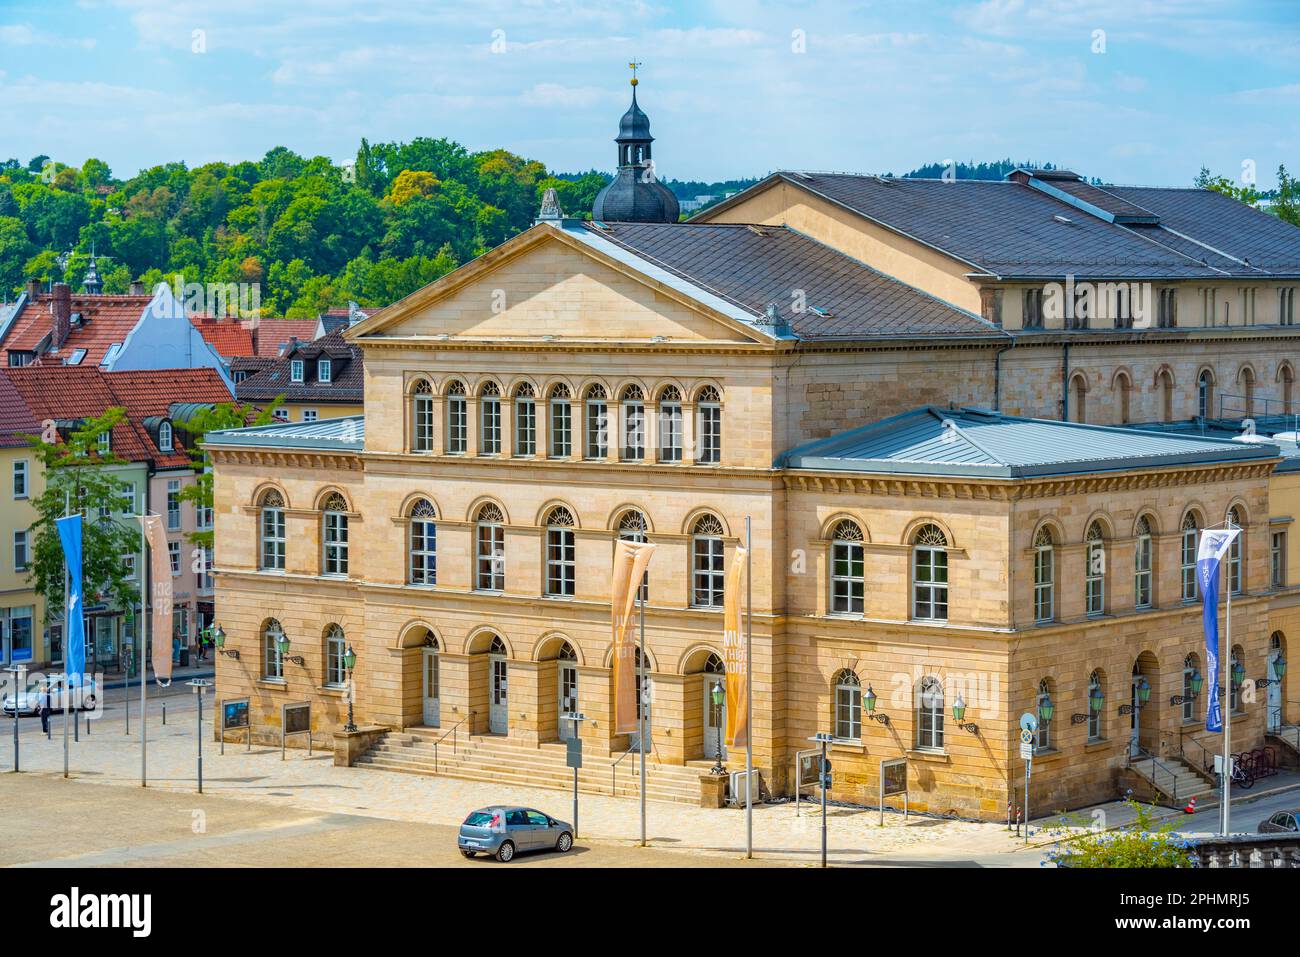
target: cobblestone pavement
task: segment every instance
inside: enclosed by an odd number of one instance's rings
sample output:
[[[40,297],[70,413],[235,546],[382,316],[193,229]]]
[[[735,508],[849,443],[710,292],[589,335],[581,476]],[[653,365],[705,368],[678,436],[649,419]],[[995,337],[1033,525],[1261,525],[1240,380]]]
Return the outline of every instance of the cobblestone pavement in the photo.
[[[282,762],[278,749],[229,743],[221,756],[205,722],[204,793],[329,815],[355,815],[397,822],[457,826],[468,810],[491,803],[516,803],[538,807],[566,820],[572,818],[570,792],[400,774],[359,767],[334,767],[331,752],[290,749]],[[1042,849],[1026,849],[999,824],[944,820],[914,814],[905,822],[901,814],[887,813],[883,828],[875,811],[832,807],[828,814],[829,861],[840,864],[892,864],[926,866],[1039,866]],[[726,858],[743,857],[745,828],[743,810],[707,810],[685,805],[651,801],[648,805],[648,836],[652,846]],[[132,721],[132,734],[124,735],[120,709],[109,708],[90,735],[70,745],[71,778],[81,781],[139,789],[140,751],[138,719]],[[149,788],[193,793],[196,786],[195,720],[192,702],[172,699],[166,728],[151,708],[149,731]],[[798,816],[792,803],[756,807],[753,814],[755,858],[771,863],[814,864],[820,852],[820,818],[817,808],[806,803]],[[580,837],[605,845],[635,844],[640,832],[637,800],[583,794],[580,806]],[[22,720],[22,769],[35,775],[58,776],[62,773],[63,747],[59,719],[55,719],[53,739],[47,740],[33,719]],[[0,722],[0,771],[12,768],[12,753],[4,734],[11,726]]]

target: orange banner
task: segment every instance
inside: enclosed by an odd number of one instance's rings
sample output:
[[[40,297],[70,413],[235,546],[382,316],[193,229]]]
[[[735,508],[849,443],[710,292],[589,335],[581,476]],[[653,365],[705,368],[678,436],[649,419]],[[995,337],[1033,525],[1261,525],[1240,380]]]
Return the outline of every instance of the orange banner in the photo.
[[[614,733],[634,733],[639,730],[636,694],[636,640],[629,636],[629,626],[632,620],[639,586],[647,569],[655,546],[650,544],[619,540],[616,544],[612,576],[611,604],[613,637],[613,663],[615,682],[614,711]]]
[[[161,516],[148,515],[144,517],[145,533],[150,551],[151,593],[152,613],[150,623],[153,668],[156,682],[165,686],[170,683],[172,674],[173,584],[166,534]]]
[[[726,681],[726,746],[741,747],[748,745],[750,722],[750,704],[748,696],[746,635],[740,620],[741,591],[745,581],[747,550],[738,546],[727,574],[724,598],[724,661]]]

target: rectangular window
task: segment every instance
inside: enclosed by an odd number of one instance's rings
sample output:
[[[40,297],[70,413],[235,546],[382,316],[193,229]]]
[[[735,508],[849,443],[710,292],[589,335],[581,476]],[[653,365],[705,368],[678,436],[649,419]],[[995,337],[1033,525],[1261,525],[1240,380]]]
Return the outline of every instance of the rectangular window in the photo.
[[[213,529],[213,506],[204,504],[196,504],[195,508],[196,516],[196,525],[199,530],[207,531]]]
[[[694,584],[693,605],[700,607],[721,607],[724,602],[724,543],[721,538],[711,537],[696,537],[694,541]]]
[[[181,481],[177,479],[167,481],[167,529],[172,530],[179,530],[181,526],[181,501],[179,497],[181,486]]]
[[[1182,536],[1180,572],[1181,576],[1181,593],[1183,602],[1192,602],[1196,600],[1197,596],[1196,563],[1197,557],[1197,530],[1193,528],[1184,529]]]
[[[11,661],[31,661],[33,655],[32,632],[32,618],[33,610],[30,605],[17,608],[10,609],[8,626],[9,632]],[[50,648],[53,656],[53,641]]]
[[[348,575],[349,549],[348,516],[340,512],[326,511],[324,518],[324,541],[323,574],[328,575],[344,576]]]
[[[919,547],[914,550],[914,603],[913,614],[915,618],[923,620],[948,620],[948,566],[946,549]]]
[[[453,395],[447,397],[447,453],[452,454],[464,454],[467,450],[468,437],[467,418],[467,401],[465,395]]]
[[[481,454],[490,455],[501,454],[501,412],[500,397],[495,395],[483,395],[480,399],[480,429],[479,444]]]
[[[862,614],[864,610],[864,549],[861,542],[849,541],[835,541],[832,546],[832,612],[839,614]]]
[[[262,508],[262,568],[268,570],[285,570],[286,527],[284,511],[279,508]]]
[[[699,450],[698,462],[702,464],[716,464],[720,462],[721,442],[721,406],[714,402],[701,402],[697,407],[697,420],[699,425],[697,439]]]
[[[551,402],[550,441],[551,448],[550,455],[556,458],[569,458],[572,454],[572,410],[570,402],[566,399],[553,398]]]
[[[302,409],[302,422],[307,423],[316,422],[318,419],[318,411],[315,409]]]
[[[121,489],[122,501],[122,511],[127,514],[135,514],[137,506],[136,495],[136,491],[134,483],[124,483]]]
[[[29,562],[29,532],[25,530],[16,530],[13,534],[13,550],[14,570],[18,572],[25,571]]]
[[[1137,538],[1135,553],[1135,606],[1140,609],[1150,607],[1152,603],[1152,540],[1150,535],[1142,535]]]
[[[332,382],[332,364],[330,359],[320,359],[317,364],[317,379],[319,383],[326,384]]]
[[[630,461],[640,461],[645,459],[645,413],[643,400],[626,400],[621,404],[622,426],[622,446],[620,452],[622,459]]]
[[[293,359],[291,362],[291,383],[304,383],[304,370],[305,368],[304,361],[299,359]]]
[[[1042,289],[1025,289],[1022,300],[1022,324],[1024,329],[1043,329]]]
[[[530,397],[522,397],[515,400],[515,443],[514,454],[520,456],[532,456],[536,454],[536,407],[534,399]]]
[[[273,419],[279,422],[289,422],[289,415],[288,410],[282,407],[278,407],[272,412]]]
[[[1177,289],[1162,289],[1159,294],[1158,305],[1157,326],[1164,328],[1172,328],[1177,326]]]
[[[1279,320],[1281,325],[1295,325],[1295,303],[1296,287],[1284,287],[1279,290]]]
[[[664,462],[682,462],[683,436],[683,416],[681,403],[675,402],[661,402],[659,406],[659,461]]]
[[[1035,593],[1035,620],[1040,623],[1051,622],[1054,618],[1054,548],[1049,545],[1038,545],[1035,555]]]
[[[182,646],[188,645],[189,641],[189,610],[188,606],[182,606],[173,609],[173,637],[180,639]]]
[[[28,497],[28,489],[29,461],[25,459],[20,459],[13,462],[12,470],[12,487],[14,499],[24,499]]]
[[[413,406],[413,450],[417,452],[433,452],[433,423],[434,409],[432,396],[427,394],[417,394],[414,399]]]
[[[586,404],[586,440],[585,457],[589,459],[605,459],[608,454],[607,410],[606,401],[597,399],[589,399]]]
[[[127,553],[122,556],[122,566],[125,577],[132,579],[136,578],[137,563],[135,554],[131,553]]]
[[[197,576],[197,589],[201,591],[207,591],[213,589],[213,581],[211,573],[213,558],[213,549],[204,547],[201,551],[200,555],[201,561],[201,569]]]
[[[504,530],[500,525],[488,524],[479,524],[477,528],[477,586],[480,590],[495,591],[504,591]]]
[[[422,585],[436,585],[436,522],[420,518],[412,518],[411,523],[411,537],[409,578],[411,584]]]
[[[1105,558],[1104,545],[1099,541],[1090,541],[1085,548],[1085,610],[1087,615],[1093,617],[1104,614],[1105,598],[1104,594],[1105,574]]]
[[[576,573],[576,545],[574,532],[568,528],[550,528],[547,532],[547,595],[571,598],[575,593]]]
[[[1271,534],[1271,583],[1274,588],[1284,587],[1286,583],[1286,570],[1285,566],[1286,552],[1286,531],[1278,531]]]
[[[181,575],[181,560],[180,543],[177,541],[168,541],[168,551],[170,570],[173,577]]]
[[[856,741],[861,739],[861,688],[855,684],[840,684],[836,690],[836,737],[840,739]]]

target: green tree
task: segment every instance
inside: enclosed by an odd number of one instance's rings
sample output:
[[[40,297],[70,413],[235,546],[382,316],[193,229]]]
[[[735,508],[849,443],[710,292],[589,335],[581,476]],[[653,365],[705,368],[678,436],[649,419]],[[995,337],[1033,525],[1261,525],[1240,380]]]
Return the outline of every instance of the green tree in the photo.
[[[1293,225],[1300,226],[1300,182],[1290,176],[1287,171],[1285,165],[1280,165],[1277,172],[1278,186],[1273,195],[1269,211],[1283,220]]]
[[[1238,185],[1227,176],[1216,176],[1210,173],[1208,168],[1202,167],[1195,181],[1195,185],[1199,188],[1208,189],[1230,197],[1251,206],[1256,206],[1261,198],[1261,194],[1251,185]]]
[[[25,265],[33,250],[22,221],[14,217],[0,216],[0,299],[6,299],[21,286],[25,278]]]
[[[135,582],[128,578],[123,556],[138,553],[139,530],[112,517],[126,508],[126,484],[112,467],[125,463],[110,452],[101,451],[100,438],[125,420],[125,410],[115,406],[60,435],[51,421],[44,435],[26,437],[45,470],[45,489],[32,502],[39,519],[33,524],[34,542],[29,574],[36,591],[45,597],[48,618],[58,618],[64,607],[64,556],[55,521],[77,511],[83,515],[83,581],[87,603],[108,602],[112,607],[129,608],[140,596]]]
[[[1061,839],[1061,843],[1048,854],[1048,861],[1073,868],[1186,868],[1192,866],[1192,854],[1187,840],[1175,832],[1175,821],[1171,819],[1155,824],[1154,805],[1146,806],[1129,797],[1124,804],[1135,816],[1131,823],[1113,830],[1089,828],[1077,833],[1081,822],[1063,817],[1056,827],[1048,828],[1048,832]]]

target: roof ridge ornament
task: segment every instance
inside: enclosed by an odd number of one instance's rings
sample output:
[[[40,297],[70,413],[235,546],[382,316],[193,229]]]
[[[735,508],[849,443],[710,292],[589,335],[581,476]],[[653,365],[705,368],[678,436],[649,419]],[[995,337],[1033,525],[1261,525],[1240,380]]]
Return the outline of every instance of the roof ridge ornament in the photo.
[[[548,187],[544,192],[537,222],[546,221],[559,221],[563,219],[564,215],[559,203],[557,191],[552,187]]]

